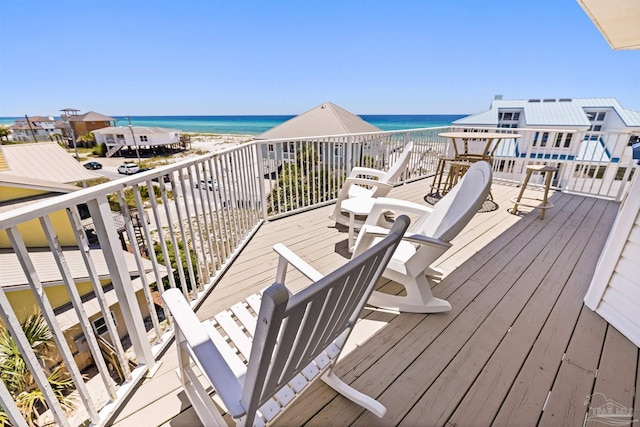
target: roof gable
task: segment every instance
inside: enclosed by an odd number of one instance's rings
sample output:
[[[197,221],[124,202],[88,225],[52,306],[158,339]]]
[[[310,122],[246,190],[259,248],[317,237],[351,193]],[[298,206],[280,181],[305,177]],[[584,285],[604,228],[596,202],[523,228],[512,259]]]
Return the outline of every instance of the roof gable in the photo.
[[[380,132],[379,128],[367,122],[360,117],[330,102],[327,102],[287,121],[267,131],[256,137],[256,139],[269,139],[292,138],[332,135],[341,135],[353,133]]]
[[[69,121],[91,122],[94,121],[116,121],[116,119],[93,111],[90,111],[84,114],[76,116],[70,116]]]

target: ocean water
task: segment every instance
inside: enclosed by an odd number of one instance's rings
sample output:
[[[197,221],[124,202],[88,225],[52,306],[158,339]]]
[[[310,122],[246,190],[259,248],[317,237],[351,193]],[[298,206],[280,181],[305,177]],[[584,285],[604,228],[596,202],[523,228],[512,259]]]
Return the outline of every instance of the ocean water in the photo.
[[[270,116],[262,116],[130,116],[131,124],[135,126],[150,126],[177,129],[184,132],[223,134],[257,135],[270,129],[295,116],[278,115]],[[466,115],[360,115],[363,119],[386,131],[444,126],[448,126],[454,121]],[[12,125],[19,117],[0,117],[0,125]],[[117,119],[116,125],[125,127],[129,123],[126,116],[111,116]]]

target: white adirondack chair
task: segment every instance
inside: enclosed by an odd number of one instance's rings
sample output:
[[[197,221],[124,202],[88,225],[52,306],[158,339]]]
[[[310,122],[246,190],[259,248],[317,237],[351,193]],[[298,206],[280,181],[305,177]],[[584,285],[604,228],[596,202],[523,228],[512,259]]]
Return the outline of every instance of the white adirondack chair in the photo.
[[[413,148],[413,141],[410,141],[404,148],[402,152],[387,172],[376,169],[361,167],[357,167],[353,168],[342,187],[332,214],[329,217],[337,223],[344,225],[348,225],[349,221],[348,217],[342,214],[341,207],[343,201],[350,198],[361,197],[383,197],[389,193],[394,184],[405,170],[408,164]],[[356,220],[356,224],[359,228],[364,222]]]
[[[385,212],[392,211],[396,214],[407,214],[414,217],[419,216],[410,227],[388,265],[382,276],[404,285],[407,295],[393,295],[374,290],[368,302],[374,306],[396,309],[404,312],[427,313],[449,311],[452,307],[447,301],[433,297],[431,290],[431,276],[438,275],[438,271],[429,266],[452,246],[450,242],[467,224],[483,204],[489,193],[492,176],[492,170],[489,162],[481,161],[472,165],[459,183],[436,204],[433,208],[405,201],[386,198],[377,199],[373,208],[359,234],[355,245],[354,256],[362,253],[382,238],[389,230],[384,228]]]
[[[340,380],[333,372],[333,367],[360,313],[409,224],[409,219],[402,215],[396,221],[386,239],[324,277],[281,244],[273,248],[280,254],[276,282],[264,291],[263,295],[255,295],[214,317],[212,321],[200,322],[179,290],[173,289],[164,293],[163,298],[174,318],[181,382],[188,397],[204,425],[227,425],[192,366],[196,365],[207,383],[211,385],[237,425],[263,425],[270,421],[304,389],[307,384],[318,377],[346,397],[382,418],[386,410],[384,406],[372,398],[359,392]],[[284,285],[288,263],[315,282],[293,296]]]

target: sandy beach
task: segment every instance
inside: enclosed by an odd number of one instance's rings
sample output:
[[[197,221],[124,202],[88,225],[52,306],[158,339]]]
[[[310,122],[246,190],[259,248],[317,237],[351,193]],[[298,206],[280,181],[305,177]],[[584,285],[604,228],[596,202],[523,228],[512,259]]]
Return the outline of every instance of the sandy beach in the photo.
[[[198,151],[215,152],[228,148],[234,147],[246,142],[250,141],[255,137],[252,135],[218,134],[214,134],[192,133],[187,132],[183,133],[191,135],[191,149],[196,152]]]

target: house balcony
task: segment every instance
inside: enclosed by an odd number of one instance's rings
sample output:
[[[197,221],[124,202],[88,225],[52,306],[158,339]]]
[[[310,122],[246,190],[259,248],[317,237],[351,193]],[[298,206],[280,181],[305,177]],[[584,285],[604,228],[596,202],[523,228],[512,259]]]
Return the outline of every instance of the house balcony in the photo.
[[[18,260],[33,301],[46,317],[56,337],[59,354],[75,381],[76,411],[68,415],[56,403],[38,366],[30,367],[51,408],[43,416],[62,425],[80,425],[88,419],[93,425],[198,425],[197,416],[180,388],[172,329],[158,297],[164,286],[181,288],[202,320],[273,283],[278,259],[271,246],[282,242],[323,274],[348,261],[347,230],[328,219],[344,175],[355,165],[387,169],[410,139],[416,148],[405,174],[389,196],[425,204],[439,158],[451,149],[438,134],[453,129],[441,128],[298,140],[253,142],[28,205],[0,215],[0,228]],[[582,303],[622,201],[628,193],[635,164],[625,157],[627,135],[604,135],[602,140],[614,145],[604,151],[620,153],[617,162],[591,158],[554,158],[553,147],[537,147],[533,155],[534,131],[514,130],[521,135],[517,156],[505,150],[494,157],[493,197],[453,241],[453,246],[436,264],[445,274],[432,293],[451,302],[451,312],[435,314],[411,314],[366,307],[336,370],[346,382],[381,401],[388,411],[381,420],[340,396],[324,384],[316,383],[277,419],[276,425],[508,425],[519,424],[581,425],[585,420],[596,421],[602,396],[638,414],[640,378],[638,347]],[[541,148],[550,162],[562,160],[563,169],[557,174],[550,198],[554,205],[541,221],[536,211],[519,215],[509,214],[525,165],[538,162]],[[15,290],[3,284],[0,290],[2,321],[15,336],[21,336]],[[37,253],[48,249],[58,277],[38,267]],[[89,233],[82,226],[77,207],[87,205],[94,226]],[[70,229],[80,261],[66,260],[70,244],[60,237]],[[54,287],[67,291],[66,311],[49,299]],[[17,413],[9,394],[0,389],[1,404],[10,415]],[[288,285],[295,292],[309,283],[291,272]],[[539,197],[542,188],[533,180],[526,190],[526,196]],[[78,293],[80,280],[91,284],[93,297]],[[397,283],[380,281],[386,292],[399,292]],[[591,167],[605,167],[603,174],[581,173]],[[32,350],[18,339],[20,350],[28,359]],[[124,225],[115,224],[113,210],[119,208]],[[100,345],[104,337],[111,344],[108,352]],[[195,185],[212,179],[218,186]]]

